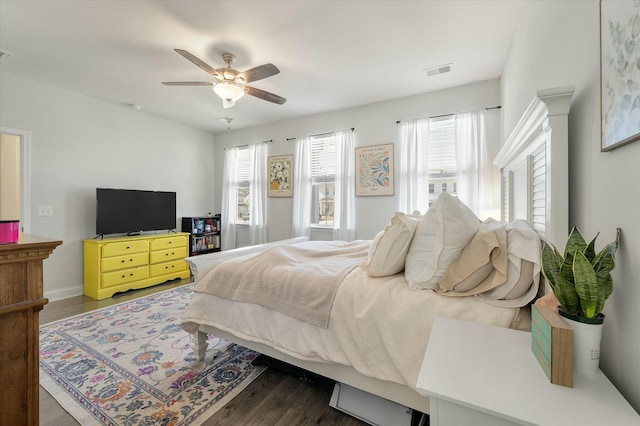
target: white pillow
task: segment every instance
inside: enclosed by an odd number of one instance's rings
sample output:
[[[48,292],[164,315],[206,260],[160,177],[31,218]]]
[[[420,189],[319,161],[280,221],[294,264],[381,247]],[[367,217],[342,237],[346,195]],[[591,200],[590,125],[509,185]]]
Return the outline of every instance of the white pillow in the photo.
[[[439,279],[447,269],[450,263],[456,260],[466,245],[471,241],[478,230],[480,222],[475,213],[458,199],[447,192],[443,192],[428,210],[418,225],[405,262],[405,278],[412,289],[437,289]]]
[[[392,218],[390,224],[377,234],[369,249],[368,262],[362,266],[366,273],[371,276],[378,277],[388,276],[396,274],[403,271],[405,264],[405,258],[408,251],[420,217],[397,212]]]

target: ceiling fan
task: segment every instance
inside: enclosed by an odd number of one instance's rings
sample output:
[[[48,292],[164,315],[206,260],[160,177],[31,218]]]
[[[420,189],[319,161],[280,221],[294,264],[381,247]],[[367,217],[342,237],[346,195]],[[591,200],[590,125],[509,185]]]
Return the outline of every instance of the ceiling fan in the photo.
[[[263,79],[278,74],[280,71],[276,66],[270,63],[263,65],[241,72],[231,68],[231,64],[235,61],[235,56],[230,53],[224,53],[222,56],[228,67],[215,69],[195,56],[185,50],[179,49],[173,49],[179,54],[215,78],[215,82],[162,82],[163,85],[172,86],[213,86],[213,90],[223,101],[223,108],[230,108],[234,106],[236,101],[242,97],[245,93],[258,98],[281,105],[286,102],[286,98],[274,94],[257,88],[245,85],[247,83]]]

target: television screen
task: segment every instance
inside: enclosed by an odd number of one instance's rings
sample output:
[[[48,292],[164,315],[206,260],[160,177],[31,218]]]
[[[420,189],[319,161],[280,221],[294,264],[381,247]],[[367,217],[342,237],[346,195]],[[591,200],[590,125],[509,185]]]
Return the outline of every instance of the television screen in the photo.
[[[96,234],[100,235],[107,234],[123,233],[134,234],[142,231],[167,230],[176,228],[176,192],[116,189],[97,188],[96,193],[97,203]]]

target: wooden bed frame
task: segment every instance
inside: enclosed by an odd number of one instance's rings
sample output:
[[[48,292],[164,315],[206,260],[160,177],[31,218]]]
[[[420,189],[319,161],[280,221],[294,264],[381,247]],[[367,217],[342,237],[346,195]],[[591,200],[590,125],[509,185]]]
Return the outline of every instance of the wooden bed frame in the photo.
[[[494,161],[501,168],[503,204],[502,219],[508,221],[519,219],[526,220],[544,239],[560,246],[568,234],[568,113],[574,87],[563,88],[540,91],[530,104]],[[292,357],[266,345],[239,338],[231,333],[209,326],[201,326],[193,336],[192,347],[201,360],[205,355],[207,334],[214,335],[279,360],[424,413],[429,413],[429,400],[406,386],[362,375],[353,368],[343,365],[302,360]],[[306,238],[294,238],[286,240],[188,258],[195,282],[218,263],[236,256],[259,252],[276,245],[301,243]]]

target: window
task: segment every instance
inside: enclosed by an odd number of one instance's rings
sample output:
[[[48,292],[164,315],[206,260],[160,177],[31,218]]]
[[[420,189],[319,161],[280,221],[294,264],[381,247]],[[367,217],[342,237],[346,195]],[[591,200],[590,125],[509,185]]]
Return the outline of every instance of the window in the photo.
[[[336,151],[335,134],[310,137],[311,147],[311,159],[312,201],[311,224],[323,226],[332,226],[334,217],[335,182],[336,166]]]
[[[453,195],[456,195],[457,183],[456,144],[456,125],[455,116],[452,115],[434,119],[431,119],[429,126],[429,146],[428,163],[429,185],[429,196],[430,204],[434,201],[441,192],[447,192],[448,188],[453,190]],[[440,187],[440,192],[435,193],[432,189],[432,184],[434,188]]]
[[[494,151],[496,138],[490,144],[486,137],[484,111],[479,111],[404,122],[401,128],[401,151],[400,172],[408,184],[400,188],[398,206],[400,211],[409,211],[420,210],[437,199],[443,190],[457,197],[479,216],[485,218],[491,216],[481,212],[481,206],[484,211],[491,211],[499,197],[493,195],[500,190],[496,176],[497,170],[488,159],[495,155]]]
[[[236,159],[237,198],[237,204],[236,208],[237,216],[237,223],[250,223],[250,174],[251,170],[250,151],[248,148],[237,150]]]

